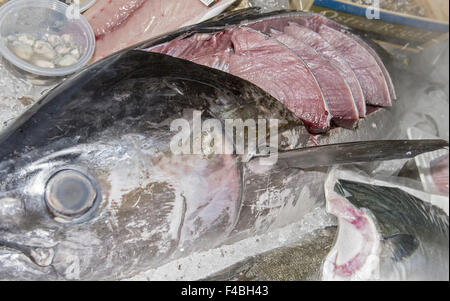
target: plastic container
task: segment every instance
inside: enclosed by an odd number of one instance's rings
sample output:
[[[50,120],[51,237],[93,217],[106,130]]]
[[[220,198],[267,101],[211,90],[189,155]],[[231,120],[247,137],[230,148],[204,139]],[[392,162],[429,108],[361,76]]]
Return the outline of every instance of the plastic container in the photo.
[[[0,7],[0,55],[10,64],[6,64],[15,67],[17,72],[27,78],[35,79],[37,78],[39,82],[65,76],[73,73],[85,66],[91,58],[95,49],[95,35],[88,21],[71,7],[57,0],[17,0],[11,1]],[[11,46],[11,40],[16,39],[22,35],[31,36],[33,41],[45,41],[50,36],[60,38],[64,38],[78,50],[76,62],[65,66],[56,65],[52,67],[42,67],[43,64],[39,64],[33,63],[18,56]],[[35,54],[33,51],[33,58]]]

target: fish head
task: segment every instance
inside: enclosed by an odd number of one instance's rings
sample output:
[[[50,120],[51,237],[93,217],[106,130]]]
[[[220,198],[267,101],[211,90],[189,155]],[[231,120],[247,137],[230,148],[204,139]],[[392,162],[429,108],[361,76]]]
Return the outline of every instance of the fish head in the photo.
[[[239,214],[242,183],[239,158],[232,155],[177,155],[170,150],[170,143],[176,132],[170,130],[171,121],[181,117],[186,109],[203,109],[201,104],[218,99],[216,84],[202,85],[211,78],[220,82],[226,75],[189,63],[158,55],[133,52],[129,55],[119,54],[97,64],[54,89],[0,135],[0,279],[21,279],[28,280],[51,279],[120,279],[160,265],[171,258],[216,246],[231,232]],[[232,92],[219,96],[222,101],[238,99]],[[172,79],[161,72],[178,72]],[[236,110],[230,102],[230,110]]]
[[[152,129],[138,134],[116,135],[114,130],[110,130],[87,142],[79,144],[67,143],[66,138],[57,139],[43,147],[19,154],[8,160],[4,160],[0,169],[0,278],[13,279],[97,279],[118,278],[140,270],[160,265],[169,257],[214,246],[230,232],[238,214],[240,193],[240,179],[239,164],[233,156],[217,155],[207,157],[200,155],[173,155],[167,148],[170,131]]]
[[[168,260],[223,244],[233,232],[241,211],[243,190],[243,167],[239,156],[229,154],[177,153],[172,151],[171,143],[178,132],[172,130],[173,120],[191,120],[193,111],[202,112],[201,120],[214,118],[222,123],[227,118],[275,118],[284,122],[283,127],[298,125],[298,119],[276,100],[254,85],[225,73],[172,57],[140,51],[123,51],[92,65],[55,88],[0,134],[0,279],[82,279],[121,279],[164,264]]]

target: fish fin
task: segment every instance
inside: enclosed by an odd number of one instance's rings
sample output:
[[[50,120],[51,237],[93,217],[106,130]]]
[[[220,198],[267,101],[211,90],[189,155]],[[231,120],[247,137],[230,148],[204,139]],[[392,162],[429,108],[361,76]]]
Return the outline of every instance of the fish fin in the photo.
[[[409,234],[396,234],[392,235],[388,235],[383,237],[385,243],[391,244],[392,255],[394,261],[400,261],[411,256],[415,251],[419,247],[420,243],[415,237]]]
[[[423,153],[434,151],[448,147],[448,142],[443,140],[381,140],[377,141],[366,141],[326,145],[296,149],[278,152],[278,164],[285,167],[300,168],[310,168],[359,163],[378,161],[383,161],[412,158]],[[266,158],[272,155],[257,155],[251,158]]]

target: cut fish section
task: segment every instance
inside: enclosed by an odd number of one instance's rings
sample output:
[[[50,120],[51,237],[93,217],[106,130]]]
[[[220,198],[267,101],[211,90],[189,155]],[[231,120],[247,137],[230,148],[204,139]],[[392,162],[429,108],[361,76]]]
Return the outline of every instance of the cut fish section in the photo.
[[[333,118],[333,122],[338,125],[348,128],[355,128],[359,119],[359,114],[350,89],[345,80],[341,77],[339,73],[331,64],[312,48],[308,45],[288,35],[278,31],[272,30],[271,35],[289,48],[299,56],[306,64],[317,80],[325,98],[328,107]]]
[[[332,46],[317,33],[305,27],[295,23],[291,23],[283,29],[285,33],[297,39],[302,41],[312,47],[333,65],[342,77],[344,78],[351,90],[354,101],[358,109],[359,117],[364,118],[367,113],[366,105],[364,95],[360,84],[355,74],[349,65],[336,50],[333,46]]]
[[[347,62],[356,74],[363,89],[366,101],[366,103],[371,105],[387,107],[392,105],[390,94],[382,71],[373,56],[363,47],[359,43],[349,36],[326,25],[320,25],[317,32],[329,43],[334,47]]]

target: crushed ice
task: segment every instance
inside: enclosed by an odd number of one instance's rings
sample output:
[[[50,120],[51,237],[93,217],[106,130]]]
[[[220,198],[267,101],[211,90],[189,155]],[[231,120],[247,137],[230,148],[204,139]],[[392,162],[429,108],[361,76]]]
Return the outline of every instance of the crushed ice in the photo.
[[[34,86],[25,80],[17,77],[7,70],[3,62],[3,60],[0,56],[0,132],[42,96],[50,87],[38,87]]]
[[[331,226],[335,226],[337,223],[334,217],[326,213],[324,206],[321,206],[306,215],[301,221],[259,236],[254,236],[229,245],[207,251],[195,253],[183,258],[172,261],[160,267],[141,273],[136,276],[125,280],[150,280],[154,281],[167,280],[185,280],[185,281],[202,279],[207,277],[247,258],[284,246],[289,246],[304,240],[306,236],[316,230]]]

